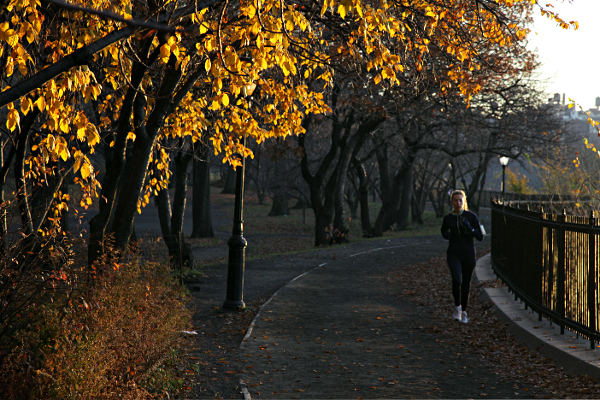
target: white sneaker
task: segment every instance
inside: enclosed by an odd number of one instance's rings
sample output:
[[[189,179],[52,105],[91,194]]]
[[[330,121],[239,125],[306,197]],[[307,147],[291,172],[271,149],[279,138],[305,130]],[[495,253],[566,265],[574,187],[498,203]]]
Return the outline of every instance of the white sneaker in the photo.
[[[461,306],[456,306],[454,311],[453,312],[453,318],[459,321],[461,320],[461,316],[462,310]]]
[[[467,313],[466,311],[462,311],[460,315],[460,322],[467,323],[468,323],[469,319],[468,318]]]

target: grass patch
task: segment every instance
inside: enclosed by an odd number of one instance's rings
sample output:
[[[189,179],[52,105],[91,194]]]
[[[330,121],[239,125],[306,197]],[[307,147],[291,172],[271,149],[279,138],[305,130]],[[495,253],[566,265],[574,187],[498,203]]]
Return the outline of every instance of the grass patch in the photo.
[[[271,209],[271,199],[267,198],[263,204],[259,204],[256,195],[247,192],[244,198],[244,208],[243,212],[244,226],[244,233],[247,239],[251,236],[246,252],[247,260],[257,259],[293,253],[309,252],[323,247],[314,247],[314,234],[315,218],[312,209],[290,209],[288,215],[272,217],[268,215]],[[360,218],[348,219],[349,235],[350,242],[358,242],[395,237],[408,237],[438,235],[440,231],[441,219],[435,217],[435,212],[425,212],[423,216],[423,224],[410,223],[406,230],[385,232],[382,238],[363,238]],[[234,196],[217,193],[213,187],[211,201],[213,205],[218,204],[219,212],[228,220],[233,221]],[[194,248],[226,245],[226,240],[213,239],[186,239]],[[223,252],[208,260],[196,261],[195,267],[199,268],[226,263],[229,255]],[[381,203],[371,202],[370,206],[371,223],[373,224],[381,207]],[[231,233],[231,225],[221,226],[221,232]],[[350,215],[349,209],[346,215]]]
[[[226,241],[222,239],[217,237],[209,238],[196,238],[186,237],[185,242],[189,244],[193,248],[215,247],[216,246],[225,245]]]

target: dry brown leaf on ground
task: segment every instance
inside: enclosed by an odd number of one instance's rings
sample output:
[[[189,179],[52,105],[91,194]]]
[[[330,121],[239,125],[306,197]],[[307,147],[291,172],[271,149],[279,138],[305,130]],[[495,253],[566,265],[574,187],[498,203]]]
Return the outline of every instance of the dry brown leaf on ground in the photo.
[[[507,331],[507,325],[501,322],[498,316],[491,311],[492,303],[482,301],[480,295],[483,284],[473,284],[469,304],[470,323],[457,329],[455,321],[450,317],[451,304],[450,277],[445,257],[439,257],[420,264],[389,277],[388,281],[399,284],[402,289],[402,295],[416,303],[430,308],[430,312],[435,316],[436,324],[427,328],[433,333],[443,333],[448,342],[462,344],[462,351],[491,360],[496,367],[497,373],[505,379],[517,381],[522,385],[528,385],[542,389],[550,393],[556,398],[600,398],[600,382],[587,376],[566,375],[555,362],[520,343]],[[493,287],[501,286],[501,282],[492,282]]]

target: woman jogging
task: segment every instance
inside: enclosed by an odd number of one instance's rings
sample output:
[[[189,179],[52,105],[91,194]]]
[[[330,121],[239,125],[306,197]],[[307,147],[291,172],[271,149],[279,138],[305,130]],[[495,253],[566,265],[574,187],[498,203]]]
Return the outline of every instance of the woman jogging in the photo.
[[[461,190],[456,190],[451,193],[451,203],[454,211],[444,217],[441,229],[442,236],[450,242],[447,251],[447,260],[452,278],[452,292],[455,304],[455,308],[453,312],[453,318],[464,323],[468,323],[467,310],[471,279],[476,265],[475,250],[473,237],[480,241],[484,239],[477,215],[468,210],[465,193]]]

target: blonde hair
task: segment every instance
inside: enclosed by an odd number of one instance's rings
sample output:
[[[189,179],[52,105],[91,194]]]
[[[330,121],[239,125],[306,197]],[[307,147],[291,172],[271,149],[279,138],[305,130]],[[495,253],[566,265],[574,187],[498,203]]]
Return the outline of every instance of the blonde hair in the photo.
[[[463,197],[464,206],[463,207],[464,210],[468,211],[467,197],[464,191],[462,190],[455,190],[451,192],[450,199],[452,203],[452,201],[454,196],[457,195],[462,195]]]

